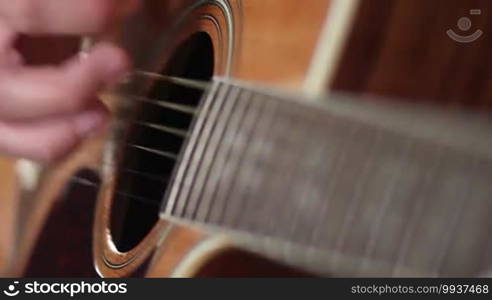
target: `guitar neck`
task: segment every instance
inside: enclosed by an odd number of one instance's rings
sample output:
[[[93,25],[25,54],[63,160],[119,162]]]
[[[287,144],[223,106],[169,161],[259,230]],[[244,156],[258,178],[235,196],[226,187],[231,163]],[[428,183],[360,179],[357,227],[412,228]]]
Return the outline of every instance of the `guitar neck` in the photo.
[[[162,210],[162,218],[170,217],[233,231],[289,242],[293,245],[305,245],[314,251],[299,251],[294,258],[343,275],[367,274],[376,269],[383,275],[433,275],[476,274],[492,263],[490,256],[492,222],[490,218],[492,187],[492,128],[489,122],[472,114],[437,112],[431,109],[376,101],[362,101],[346,96],[332,96],[324,101],[300,101],[296,97],[280,95],[270,91],[262,91],[239,84],[217,80],[202,104]]]

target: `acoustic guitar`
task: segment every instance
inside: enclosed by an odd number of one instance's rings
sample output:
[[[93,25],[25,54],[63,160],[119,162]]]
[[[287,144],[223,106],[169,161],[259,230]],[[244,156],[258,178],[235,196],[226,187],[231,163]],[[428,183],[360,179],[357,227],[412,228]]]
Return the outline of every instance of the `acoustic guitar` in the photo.
[[[147,0],[142,10],[113,32],[90,40],[113,40],[128,50],[134,62],[134,70],[122,84],[101,96],[113,113],[113,123],[110,129],[89,139],[67,157],[54,165],[41,165],[23,160],[2,159],[0,271],[9,276],[101,276],[105,277],[282,276],[484,276],[492,267],[492,126],[489,115],[492,92],[491,32],[486,17],[492,7],[489,1],[427,0],[191,0],[185,1]],[[89,37],[84,38],[84,47],[90,47]]]

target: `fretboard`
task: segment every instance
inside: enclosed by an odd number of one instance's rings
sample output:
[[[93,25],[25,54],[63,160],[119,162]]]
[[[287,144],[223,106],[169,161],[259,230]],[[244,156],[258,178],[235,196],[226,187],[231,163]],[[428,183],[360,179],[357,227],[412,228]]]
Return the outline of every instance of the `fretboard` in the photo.
[[[242,232],[286,242],[312,251],[296,251],[295,258],[326,266],[329,272],[340,275],[371,275],[394,276],[414,275],[435,276],[474,276],[492,266],[492,134],[490,123],[472,114],[438,112],[431,109],[373,101],[355,100],[348,96],[332,96],[324,101],[311,102],[248,88],[235,83],[217,81],[202,103],[163,208],[162,216],[177,218],[236,232]],[[324,254],[315,259],[316,253]]]

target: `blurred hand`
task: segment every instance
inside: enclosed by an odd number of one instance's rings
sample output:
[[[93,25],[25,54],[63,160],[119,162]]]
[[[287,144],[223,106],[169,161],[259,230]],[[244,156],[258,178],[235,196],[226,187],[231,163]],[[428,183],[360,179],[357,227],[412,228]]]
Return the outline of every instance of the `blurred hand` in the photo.
[[[0,0],[0,153],[43,161],[52,161],[66,154],[85,137],[106,124],[107,112],[97,98],[98,92],[120,79],[128,70],[128,60],[123,51],[114,45],[102,44],[93,48],[86,58],[75,57],[57,66],[30,67],[23,65],[23,59],[13,46],[19,33],[26,34],[81,35],[98,33],[138,8],[140,0]]]

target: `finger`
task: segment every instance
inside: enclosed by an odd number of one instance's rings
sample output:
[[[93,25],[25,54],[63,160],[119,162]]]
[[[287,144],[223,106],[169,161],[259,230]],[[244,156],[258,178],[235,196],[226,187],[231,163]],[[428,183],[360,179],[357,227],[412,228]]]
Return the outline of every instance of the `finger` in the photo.
[[[130,13],[135,11],[139,6],[140,0],[46,0],[0,0],[0,17],[2,17],[15,27],[17,31],[25,33],[34,33],[85,34],[96,33],[101,31],[113,22]]]
[[[17,34],[12,27],[2,20],[0,20],[0,51],[5,51],[5,49],[9,49],[12,48],[14,40],[15,40]]]
[[[96,95],[102,88],[113,83],[127,73],[129,63],[123,51],[113,46],[107,45],[98,45],[85,59],[75,58],[58,68],[33,68],[7,69],[0,73],[0,119],[8,120],[34,119],[76,112],[93,104]]]
[[[16,50],[13,45],[17,36],[16,32],[7,24],[4,21],[0,20],[0,68],[7,68],[21,65],[23,61],[21,56]]]
[[[0,123],[0,152],[13,156],[31,159],[38,161],[53,161],[62,157],[75,147],[85,137],[99,128],[103,127],[107,119],[107,114],[105,110],[101,109],[86,111],[77,115],[58,119],[23,123]]]

